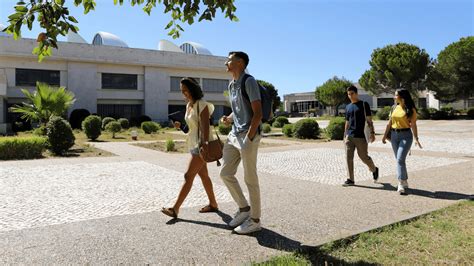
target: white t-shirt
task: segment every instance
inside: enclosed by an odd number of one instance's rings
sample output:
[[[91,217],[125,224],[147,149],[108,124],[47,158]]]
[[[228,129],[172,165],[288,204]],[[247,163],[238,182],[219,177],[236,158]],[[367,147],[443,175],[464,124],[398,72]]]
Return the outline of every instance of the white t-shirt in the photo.
[[[187,141],[188,149],[191,150],[199,147],[198,124],[198,120],[202,111],[207,105],[209,113],[209,119],[214,111],[214,106],[213,104],[201,99],[201,100],[196,101],[193,105],[192,109],[190,111],[190,102],[187,105],[185,116],[185,120],[188,126]],[[212,126],[209,130],[209,141],[216,139]],[[199,116],[196,111],[198,107],[199,104]],[[199,121],[200,125],[203,121]]]

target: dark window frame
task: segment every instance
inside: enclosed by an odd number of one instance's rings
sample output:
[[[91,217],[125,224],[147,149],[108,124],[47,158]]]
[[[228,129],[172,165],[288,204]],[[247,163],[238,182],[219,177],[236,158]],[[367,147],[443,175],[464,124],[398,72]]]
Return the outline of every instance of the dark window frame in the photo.
[[[36,83],[39,82],[46,83],[51,86],[60,86],[60,79],[61,79],[59,70],[51,70],[35,69],[15,68],[15,86],[36,86]]]
[[[138,90],[138,75],[136,74],[131,74],[109,73],[102,73],[101,76],[102,85],[101,86],[102,89],[110,89],[131,90]]]

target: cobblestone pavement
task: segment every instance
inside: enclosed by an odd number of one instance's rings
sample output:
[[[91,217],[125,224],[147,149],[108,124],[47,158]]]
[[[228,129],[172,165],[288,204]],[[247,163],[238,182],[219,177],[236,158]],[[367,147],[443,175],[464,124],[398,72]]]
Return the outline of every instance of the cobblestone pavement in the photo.
[[[262,140],[286,145],[275,147],[270,146],[259,150],[258,168],[262,194],[263,231],[252,237],[243,237],[230,234],[230,229],[225,225],[236,206],[218,176],[220,169],[214,164],[208,165],[221,212],[217,214],[197,214],[197,208],[207,203],[207,198],[198,177],[180,213],[180,219],[173,222],[159,212],[160,208],[173,203],[182,184],[184,171],[189,160],[189,154],[163,153],[123,143],[93,143],[99,148],[112,152],[118,156],[103,158],[66,158],[0,162],[0,264],[114,264],[123,263],[146,264],[239,264],[262,260],[275,255],[295,251],[302,245],[314,245],[395,222],[450,205],[457,200],[472,197],[474,186],[472,176],[474,160],[473,156],[474,126],[471,121],[420,121],[420,136],[424,149],[413,148],[413,153],[407,160],[411,187],[409,196],[401,197],[396,193],[395,162],[390,145],[378,142],[369,146],[369,153],[381,170],[380,184],[373,184],[370,180],[373,176],[355,154],[355,175],[357,186],[349,188],[338,186],[346,177],[344,146],[341,141],[318,143],[271,139]],[[381,135],[386,121],[376,121],[376,132]],[[236,173],[243,186],[242,168]]]

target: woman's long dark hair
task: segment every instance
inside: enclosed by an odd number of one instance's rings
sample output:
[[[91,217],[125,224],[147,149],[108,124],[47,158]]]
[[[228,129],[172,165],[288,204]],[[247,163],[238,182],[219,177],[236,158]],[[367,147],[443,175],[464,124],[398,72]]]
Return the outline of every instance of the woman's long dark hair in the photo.
[[[400,98],[404,99],[405,108],[406,108],[405,112],[406,112],[408,118],[410,118],[413,114],[413,109],[417,110],[414,102],[408,90],[404,89],[398,89],[397,92]]]
[[[199,84],[194,78],[188,77],[186,78],[181,79],[180,83],[186,86],[188,89],[194,101],[201,100],[199,99],[203,98],[203,93],[201,88]]]

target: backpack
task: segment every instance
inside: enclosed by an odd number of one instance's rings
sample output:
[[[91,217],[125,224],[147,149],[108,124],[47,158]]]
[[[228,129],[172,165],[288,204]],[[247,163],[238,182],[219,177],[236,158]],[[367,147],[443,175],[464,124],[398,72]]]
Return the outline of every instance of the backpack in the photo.
[[[273,109],[272,111],[273,104],[273,100],[270,94],[268,89],[261,85],[257,82],[259,88],[261,101],[262,109],[262,121],[263,123],[267,122],[273,118]],[[252,76],[248,74],[244,74],[244,76],[242,80],[241,88],[243,97],[250,103],[250,100],[245,88],[245,84],[247,80],[247,79]]]

